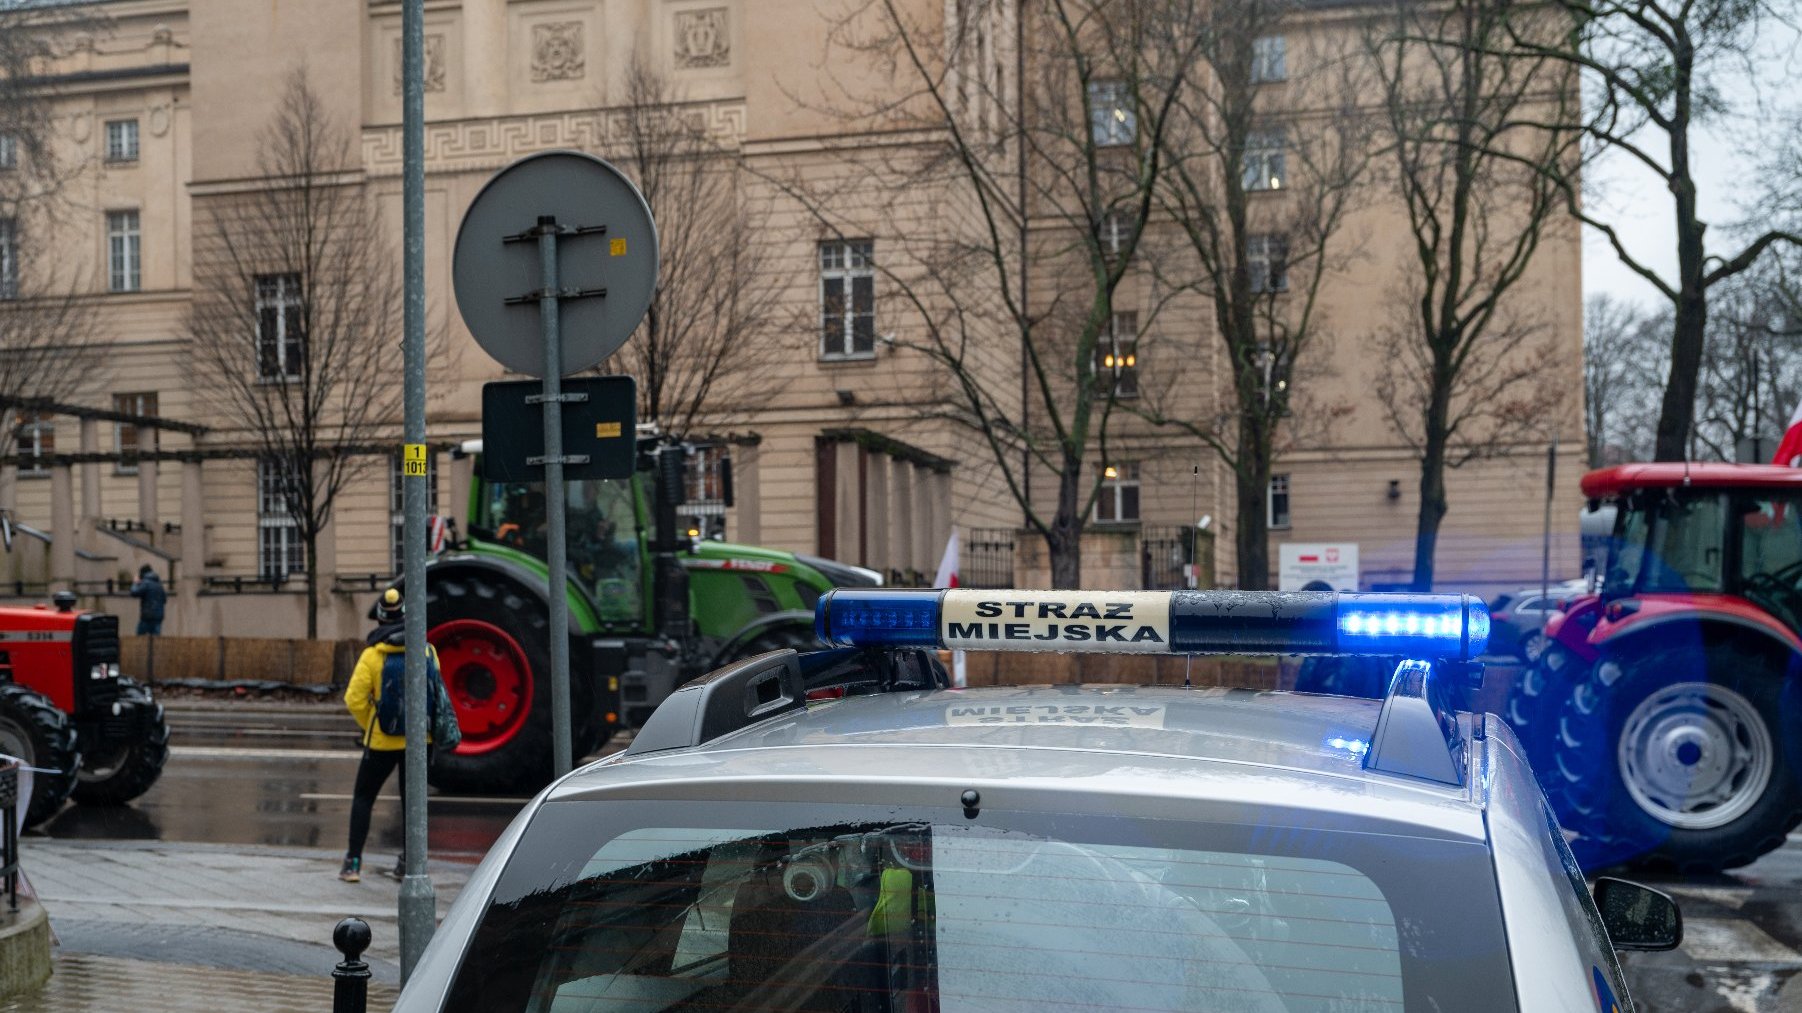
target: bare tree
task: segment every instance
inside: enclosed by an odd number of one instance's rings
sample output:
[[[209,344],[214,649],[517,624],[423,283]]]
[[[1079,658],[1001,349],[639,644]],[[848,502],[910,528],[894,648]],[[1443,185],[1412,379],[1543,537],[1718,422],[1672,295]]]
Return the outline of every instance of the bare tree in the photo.
[[[1508,300],[1550,229],[1559,228],[1564,195],[1554,180],[1571,159],[1572,136],[1535,122],[1561,123],[1559,109],[1575,92],[1575,76],[1567,65],[1544,56],[1509,51],[1505,43],[1528,25],[1511,19],[1509,6],[1482,0],[1454,0],[1433,6],[1398,0],[1370,40],[1388,129],[1390,177],[1406,209],[1414,268],[1396,290],[1397,319],[1378,336],[1387,366],[1376,386],[1392,427],[1415,450],[1421,465],[1413,585],[1422,591],[1432,588],[1439,527],[1448,509],[1446,471],[1532,436],[1544,436],[1548,416],[1557,406],[1558,386],[1549,379],[1566,365],[1548,338],[1545,324],[1520,299]]]
[[[1587,75],[1585,107],[1562,124],[1580,129],[1592,155],[1616,151],[1637,170],[1649,174],[1671,195],[1676,237],[1676,277],[1663,275],[1640,250],[1635,249],[1596,206],[1581,199],[1579,175],[1567,167],[1558,172],[1571,212],[1606,237],[1623,264],[1650,283],[1673,307],[1670,350],[1654,454],[1658,460],[1681,460],[1689,449],[1708,328],[1710,291],[1753,265],[1774,245],[1802,246],[1802,229],[1757,227],[1723,247],[1708,243],[1709,223],[1701,217],[1695,166],[1696,131],[1709,122],[1727,120],[1735,110],[1733,74],[1743,67],[1760,31],[1769,28],[1793,33],[1793,0],[1552,0],[1546,7],[1564,16],[1569,30],[1552,39],[1539,30],[1542,20],[1481,45],[1564,62]],[[1777,166],[1792,190],[1802,174],[1791,160]],[[1513,11],[1541,10],[1538,5],[1511,5]]]
[[[1642,458],[1649,453],[1658,409],[1662,355],[1668,350],[1660,334],[1668,332],[1668,325],[1639,307],[1604,294],[1592,296],[1585,306],[1584,361],[1587,460],[1591,469]]]
[[[1797,315],[1799,292],[1778,261],[1769,259],[1719,286],[1712,295],[1708,337],[1697,387],[1697,406],[1689,457],[1735,461],[1745,440],[1781,437],[1791,413],[1802,398],[1802,318]]]
[[[834,180],[800,177],[774,181],[838,239],[858,238],[871,220],[928,220],[934,227],[881,238],[871,267],[907,308],[893,345],[925,355],[946,381],[928,415],[951,423],[978,443],[1029,527],[1045,540],[1055,587],[1081,585],[1081,539],[1098,497],[1109,458],[1108,430],[1121,384],[1107,358],[1117,346],[1116,300],[1152,214],[1176,97],[1199,42],[1182,5],[1160,0],[972,0],[928,9],[894,0],[857,0],[832,28],[832,46],[860,62],[885,83],[881,94],[838,94],[832,110],[849,123],[914,142],[870,144],[844,154],[844,172]],[[870,175],[898,183],[872,208]],[[1051,497],[1034,492],[1035,476],[1052,479]],[[1155,307],[1138,318],[1142,332],[1155,317]]]
[[[1355,64],[1320,43],[1290,61],[1284,27],[1301,6],[1296,0],[1246,0],[1208,6],[1197,14],[1202,41],[1165,140],[1167,167],[1160,190],[1160,207],[1178,226],[1193,257],[1159,270],[1160,276],[1205,297],[1225,353],[1232,402],[1214,418],[1197,418],[1183,407],[1193,377],[1164,370],[1161,383],[1146,382],[1140,414],[1162,424],[1172,424],[1202,440],[1233,472],[1236,497],[1235,539],[1240,587],[1267,588],[1270,570],[1267,497],[1280,428],[1291,416],[1298,362],[1325,328],[1316,310],[1324,278],[1344,263],[1355,246],[1342,231],[1370,158],[1372,117],[1356,106]]]
[[[769,342],[778,319],[780,289],[762,276],[758,237],[767,228],[766,217],[752,209],[745,192],[746,175],[740,153],[709,134],[697,111],[637,53],[628,68],[623,105],[604,114],[620,144],[606,153],[638,184],[657,222],[661,252],[658,284],[645,318],[631,342],[600,368],[606,371],[626,371],[638,378],[639,418],[680,437],[696,432],[697,426],[727,426],[735,414],[778,393],[785,379],[780,357],[770,354]]]
[[[341,493],[389,459],[370,454],[372,442],[392,432],[399,415],[398,351],[403,295],[399,264],[382,232],[380,216],[358,175],[350,132],[331,117],[302,70],[295,70],[259,140],[259,176],[244,194],[212,198],[195,210],[209,219],[198,232],[189,338],[199,381],[216,393],[214,402],[264,469],[280,510],[293,522],[304,548],[308,637],[317,635],[319,541]]]
[[[49,237],[64,224],[64,189],[82,163],[59,156],[55,142],[55,98],[50,84],[57,60],[108,25],[98,13],[65,5],[0,5],[0,459],[13,453],[19,424],[37,416],[38,405],[69,401],[92,376],[98,361],[92,302],[86,297],[88,280],[34,254],[54,247]]]

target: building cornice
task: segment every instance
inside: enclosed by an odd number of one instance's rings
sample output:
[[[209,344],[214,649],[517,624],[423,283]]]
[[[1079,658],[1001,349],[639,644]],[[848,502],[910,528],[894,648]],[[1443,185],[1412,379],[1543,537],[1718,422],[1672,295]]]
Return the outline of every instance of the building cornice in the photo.
[[[626,135],[627,109],[593,109],[503,117],[427,122],[424,131],[424,151],[428,173],[492,171],[530,153],[554,149],[604,150],[620,148]],[[726,147],[736,147],[745,133],[746,109],[743,98],[690,103],[686,107],[699,121],[709,137]],[[366,125],[361,133],[364,166],[370,177],[399,176],[402,168],[401,126],[397,124]]]

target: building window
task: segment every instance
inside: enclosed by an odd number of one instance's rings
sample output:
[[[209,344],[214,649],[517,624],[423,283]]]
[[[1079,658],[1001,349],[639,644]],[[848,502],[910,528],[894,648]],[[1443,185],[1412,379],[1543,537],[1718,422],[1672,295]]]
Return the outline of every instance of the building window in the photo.
[[[137,161],[139,156],[139,144],[138,121],[134,119],[108,121],[105,125],[106,135],[105,161],[111,163],[124,163]]]
[[[1134,141],[1136,134],[1136,117],[1126,83],[1116,80],[1093,81],[1087,86],[1092,140],[1097,147],[1128,145]]]
[[[820,243],[821,290],[821,355],[825,358],[869,357],[874,355],[874,301],[873,240],[829,241]]]
[[[1286,81],[1286,42],[1284,36],[1264,36],[1253,39],[1250,69],[1251,83],[1264,83]]]
[[[0,218],[0,300],[16,299],[18,295],[18,255],[17,222],[15,218]]]
[[[291,515],[283,490],[284,468],[280,462],[266,459],[257,462],[259,549],[259,578],[278,582],[305,570],[305,552],[296,518]]]
[[[402,458],[397,455],[391,459],[391,536],[390,540],[392,573],[401,574],[404,568],[404,524],[405,518]],[[426,512],[428,517],[438,515],[439,503],[436,470],[436,457],[428,452],[426,486],[428,490]]]
[[[159,443],[157,429],[124,422],[117,422],[114,427],[116,452],[122,456],[116,465],[116,473],[123,475],[137,474],[137,463],[132,457],[141,452],[157,450]],[[113,395],[114,412],[155,418],[158,413],[158,397],[156,393],[127,393]]]
[[[1118,260],[1131,236],[1131,218],[1127,212],[1114,208],[1104,214],[1100,224],[1099,237],[1101,246],[1106,256],[1111,260]]]
[[[685,501],[687,505],[718,504],[723,506],[726,496],[726,475],[729,450],[725,445],[714,444],[695,447],[686,471],[686,490]]]
[[[1273,529],[1288,529],[1291,525],[1290,500],[1290,475],[1286,473],[1271,475],[1268,497],[1268,526]]]
[[[1285,236],[1270,234],[1247,236],[1247,258],[1251,291],[1255,293],[1265,293],[1286,291],[1288,287],[1287,268],[1287,241]]]
[[[1247,191],[1277,190],[1286,184],[1286,177],[1284,152],[1286,140],[1284,131],[1280,128],[1249,131],[1242,161],[1242,186]]]
[[[306,353],[299,274],[258,275],[255,280],[258,368],[258,379],[265,382],[295,381],[300,379]]]
[[[113,292],[134,292],[140,290],[140,223],[138,210],[107,212],[109,252],[109,290]]]
[[[49,474],[48,458],[55,452],[55,430],[52,416],[46,413],[37,413],[24,416],[25,420],[18,426],[15,433],[17,450],[16,455],[19,461],[18,474],[22,476],[43,476]]]
[[[1096,505],[1094,518],[1097,523],[1125,523],[1140,521],[1140,472],[1138,462],[1110,464],[1103,468],[1101,486]]]
[[[0,133],[0,171],[11,170],[17,168],[18,149],[17,138],[9,133]]]
[[[1139,392],[1136,369],[1137,314],[1130,312],[1119,312],[1112,315],[1108,331],[1099,338],[1095,355],[1095,369],[1098,382],[1111,385],[1112,394],[1117,397],[1136,397]]]

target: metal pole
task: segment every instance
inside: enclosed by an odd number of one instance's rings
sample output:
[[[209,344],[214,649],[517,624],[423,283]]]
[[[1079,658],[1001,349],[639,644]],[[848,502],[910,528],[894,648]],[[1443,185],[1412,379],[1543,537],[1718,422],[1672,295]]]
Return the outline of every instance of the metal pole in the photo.
[[[406,716],[404,876],[398,903],[402,983],[410,977],[435,929],[435,893],[427,872],[427,758],[428,727],[425,548],[429,466],[402,465]],[[403,169],[404,305],[403,315],[404,443],[403,462],[413,461],[425,445],[425,328],[423,112],[423,0],[403,0]]]
[[[561,390],[560,285],[557,250],[559,227],[554,217],[542,216],[538,220],[538,240],[541,268],[540,320],[544,348],[543,409],[549,586],[552,721],[553,727],[553,775],[562,776],[572,767],[569,684],[565,504],[561,427]]]

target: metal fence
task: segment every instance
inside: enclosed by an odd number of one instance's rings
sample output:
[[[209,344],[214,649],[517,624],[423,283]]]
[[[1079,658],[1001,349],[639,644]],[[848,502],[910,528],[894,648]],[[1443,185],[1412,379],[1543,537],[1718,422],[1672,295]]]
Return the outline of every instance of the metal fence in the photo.
[[[1140,532],[1139,556],[1142,588],[1157,590],[1212,587],[1214,582],[1213,541],[1206,533],[1190,526],[1144,526]]]
[[[960,547],[959,582],[961,586],[975,588],[1011,588],[1015,582],[1015,531],[1011,529],[968,529]]]

